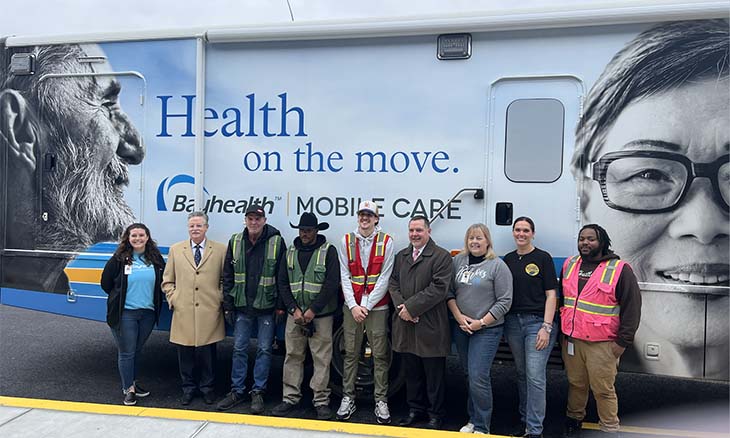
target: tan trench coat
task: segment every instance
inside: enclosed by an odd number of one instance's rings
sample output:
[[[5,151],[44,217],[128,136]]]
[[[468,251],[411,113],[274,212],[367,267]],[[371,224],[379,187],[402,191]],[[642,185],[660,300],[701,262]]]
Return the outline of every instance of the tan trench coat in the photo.
[[[207,239],[203,253],[203,257],[199,266],[195,266],[193,254],[189,240],[176,243],[170,248],[166,267],[163,275],[162,290],[165,292],[169,307],[173,310],[173,314],[170,334],[170,342],[186,346],[202,346],[217,342],[223,339],[225,335],[224,323],[222,313],[222,300],[221,277],[227,248],[224,244]]]

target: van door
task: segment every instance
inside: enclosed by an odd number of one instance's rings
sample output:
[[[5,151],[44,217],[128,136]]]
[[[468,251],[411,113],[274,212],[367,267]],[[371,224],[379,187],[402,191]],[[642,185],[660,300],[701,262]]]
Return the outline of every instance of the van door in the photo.
[[[549,76],[520,76],[500,78],[492,83],[489,92],[488,149],[487,189],[489,202],[487,209],[487,223],[491,231],[497,253],[503,255],[515,249],[511,231],[512,220],[520,216],[530,216],[536,224],[535,246],[551,253],[558,267],[567,256],[576,252],[576,236],[580,219],[575,181],[570,171],[570,164],[574,147],[574,128],[581,114],[584,87],[581,79],[568,75]]]

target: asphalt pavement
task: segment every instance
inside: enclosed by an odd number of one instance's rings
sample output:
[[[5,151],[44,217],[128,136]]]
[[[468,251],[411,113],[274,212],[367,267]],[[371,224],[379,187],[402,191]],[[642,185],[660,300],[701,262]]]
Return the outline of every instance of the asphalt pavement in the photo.
[[[109,327],[101,323],[0,305],[0,396],[110,404],[121,405],[122,397],[116,363],[116,350]],[[664,433],[653,429],[664,429],[668,435],[698,436],[702,433],[730,435],[730,387],[727,382],[715,382],[625,373],[620,373],[616,382],[622,426],[634,431],[656,436]],[[207,405],[197,397],[189,407],[180,406],[179,399],[181,395],[175,347],[168,342],[168,333],[154,331],[146,346],[139,367],[140,382],[153,394],[139,402],[141,407],[168,408],[201,412],[215,412],[215,405]],[[514,368],[507,364],[494,364],[492,372],[494,403],[492,433],[508,434],[518,421]],[[455,357],[448,360],[447,393],[447,413],[443,429],[457,431],[467,420],[465,409],[466,385]],[[545,437],[561,436],[567,386],[563,370],[549,370],[547,413],[545,424]],[[229,338],[218,345],[216,394],[221,398],[229,391],[232,342]],[[282,357],[274,357],[266,398],[267,413],[281,401],[281,387]],[[359,402],[357,411],[351,421],[356,423],[375,424],[372,402]],[[310,402],[312,392],[307,388],[308,374],[304,383],[304,404],[291,415],[296,418],[315,419],[315,414]],[[401,394],[390,400],[391,412],[395,420],[408,413],[404,398]],[[248,414],[248,403],[243,403],[228,412]],[[591,401],[587,421],[596,422],[595,404]],[[333,395],[332,406],[335,410],[340,400]]]

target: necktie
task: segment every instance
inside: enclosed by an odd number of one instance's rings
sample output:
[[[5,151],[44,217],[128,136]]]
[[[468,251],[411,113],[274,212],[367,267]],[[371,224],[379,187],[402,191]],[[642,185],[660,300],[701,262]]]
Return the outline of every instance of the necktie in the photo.
[[[200,263],[202,257],[201,252],[200,245],[195,245],[194,260],[197,267]]]
[[[418,258],[419,252],[419,250],[418,249],[414,247],[412,256],[414,261]]]

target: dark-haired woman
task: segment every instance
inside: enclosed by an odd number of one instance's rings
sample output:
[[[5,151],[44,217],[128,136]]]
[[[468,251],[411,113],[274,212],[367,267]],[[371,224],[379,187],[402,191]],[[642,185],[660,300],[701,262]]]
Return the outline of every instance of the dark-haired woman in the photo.
[[[137,362],[141,350],[159,317],[162,299],[161,282],[165,264],[156,243],[152,240],[149,229],[144,224],[136,223],[127,227],[118,246],[113,255],[104,267],[101,280],[101,287],[108,294],[107,307],[107,323],[111,328],[118,347],[118,365],[124,395],[123,404],[128,405],[135,405],[138,397],[145,397],[150,394],[136,382]]]
[[[513,236],[517,248],[503,257],[512,274],[513,284],[513,299],[511,308],[505,317],[504,334],[510,346],[516,366],[518,381],[519,407],[521,423],[512,435],[541,438],[546,407],[546,366],[559,330],[553,330],[553,323],[557,304],[556,291],[558,284],[553,260],[550,254],[533,246],[536,224],[528,217],[518,217],[513,224]]]

